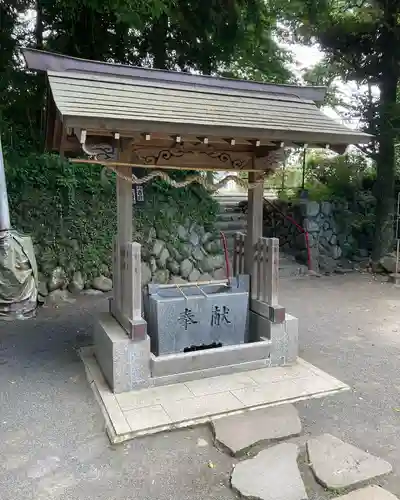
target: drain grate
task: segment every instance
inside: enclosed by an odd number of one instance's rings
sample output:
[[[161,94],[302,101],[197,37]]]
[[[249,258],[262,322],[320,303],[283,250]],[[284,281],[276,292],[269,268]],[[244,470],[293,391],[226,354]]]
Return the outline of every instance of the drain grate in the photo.
[[[203,350],[217,348],[222,347],[222,343],[218,343],[214,342],[214,343],[206,345],[199,345],[195,346],[193,345],[189,347],[184,348],[183,352],[185,353],[190,352]]]

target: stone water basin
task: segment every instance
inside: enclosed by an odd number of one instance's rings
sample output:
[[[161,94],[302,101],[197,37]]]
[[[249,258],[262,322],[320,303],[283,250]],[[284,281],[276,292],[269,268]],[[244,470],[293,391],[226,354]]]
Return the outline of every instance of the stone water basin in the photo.
[[[245,343],[248,312],[249,290],[249,281],[248,276],[241,276],[230,280],[226,284],[222,283],[175,285],[149,285],[144,301],[145,318],[148,324],[148,332],[151,339],[151,349],[154,355],[158,356],[167,354],[188,352],[206,348],[212,348]]]

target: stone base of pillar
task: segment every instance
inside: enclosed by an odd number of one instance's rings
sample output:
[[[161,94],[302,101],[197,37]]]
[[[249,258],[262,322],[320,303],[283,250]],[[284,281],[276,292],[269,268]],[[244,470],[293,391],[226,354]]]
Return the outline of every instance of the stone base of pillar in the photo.
[[[143,340],[133,340],[128,337],[126,332],[114,317],[109,313],[101,313],[95,326],[94,333],[94,354],[103,374],[111,389],[116,394],[137,389],[148,387],[150,384],[150,339],[147,335]]]
[[[391,283],[395,285],[396,286],[400,286],[400,274],[398,273],[393,273],[389,275],[389,283]]]
[[[296,362],[298,355],[298,319],[286,313],[284,322],[280,323],[275,323],[261,315],[250,310],[250,321],[249,328],[252,337],[252,341],[262,340],[266,339],[271,341],[271,345],[270,366],[282,366],[292,364]]]

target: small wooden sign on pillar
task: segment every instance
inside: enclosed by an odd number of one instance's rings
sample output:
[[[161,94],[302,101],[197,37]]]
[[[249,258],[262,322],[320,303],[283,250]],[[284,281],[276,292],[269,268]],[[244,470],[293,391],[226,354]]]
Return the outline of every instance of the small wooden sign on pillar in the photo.
[[[133,185],[132,191],[133,203],[133,204],[137,205],[138,203],[139,205],[144,203],[144,189],[143,185]]]

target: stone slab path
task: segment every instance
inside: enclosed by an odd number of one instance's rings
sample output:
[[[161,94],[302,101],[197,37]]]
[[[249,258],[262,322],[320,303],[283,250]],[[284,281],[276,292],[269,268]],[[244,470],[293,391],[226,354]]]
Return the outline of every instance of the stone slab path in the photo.
[[[382,475],[392,472],[392,467],[389,463],[339,439],[329,434],[324,434],[318,437],[310,439],[307,443],[307,450],[309,459],[314,474],[319,483],[329,489],[337,489],[349,487]]]
[[[229,452],[235,456],[241,455],[254,445],[261,443],[277,440],[294,436],[300,434],[302,428],[299,416],[295,406],[288,404],[267,408],[230,416],[212,421],[213,430],[216,442],[229,450]]]
[[[399,500],[396,496],[384,489],[377,486],[368,486],[368,487],[360,489],[343,496],[336,498],[336,500]]]
[[[297,465],[298,449],[297,445],[289,443],[283,443],[262,451],[253,458],[238,463],[234,469],[231,476],[231,485],[242,497],[251,499],[264,500],[306,500],[308,497]]]

